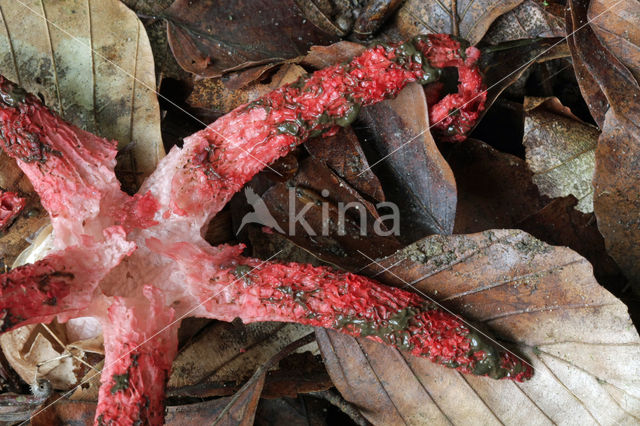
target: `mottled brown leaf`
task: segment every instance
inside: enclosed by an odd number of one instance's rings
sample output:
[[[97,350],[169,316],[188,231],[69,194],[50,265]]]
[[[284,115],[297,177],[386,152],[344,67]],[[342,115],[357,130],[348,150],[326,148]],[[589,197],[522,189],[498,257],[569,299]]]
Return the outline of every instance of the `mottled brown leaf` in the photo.
[[[215,77],[227,72],[267,63],[281,61],[306,54],[307,50],[313,45],[322,45],[337,41],[337,38],[322,31],[306,19],[294,0],[284,0],[276,2],[264,0],[249,0],[229,2],[213,2],[201,0],[176,0],[161,16],[167,20],[169,43],[178,62],[185,70],[203,77]]]
[[[238,388],[230,384],[241,384],[251,376],[257,368],[288,344],[309,333],[310,327],[293,324],[277,323],[233,324],[219,322],[211,325],[199,333],[186,345],[181,349],[173,364],[167,392],[168,396],[190,396],[199,397],[228,395]]]
[[[223,79],[200,79],[194,82],[194,89],[186,100],[192,107],[209,109],[217,113],[224,114],[245,103],[250,102],[285,84],[293,82],[305,73],[304,69],[298,65],[290,64],[286,64],[273,75],[269,83],[264,84],[256,82],[239,89],[232,89],[225,85]]]
[[[634,424],[640,414],[640,339],[628,315],[626,306],[605,290],[594,280],[589,262],[567,248],[549,246],[521,231],[497,230],[463,236],[431,236],[380,262],[370,272],[385,282],[406,288],[408,284],[468,319],[490,328],[500,341],[528,359],[535,368],[534,377],[524,384],[465,375],[375,343],[318,330],[318,341],[328,369],[336,386],[346,398],[358,406],[370,421],[381,424],[466,424],[471,419],[479,424]]]
[[[189,426],[195,424],[211,424],[218,416],[230,401],[232,397],[224,397],[216,399],[180,405],[170,405],[166,407],[165,426]],[[54,424],[77,425],[93,425],[97,403],[94,402],[61,399],[49,407],[45,413],[39,414],[35,419],[34,426],[39,425],[46,426]],[[248,410],[247,414],[255,413],[255,411]],[[247,407],[253,410],[255,407]]]
[[[328,46],[312,46],[308,54],[302,59],[301,63],[318,69],[328,67],[340,63],[350,61],[353,57],[362,53],[367,48],[360,44],[347,41],[340,41],[340,42],[332,44]]]
[[[363,109],[356,125],[356,130],[361,130],[364,150],[374,150],[376,160],[370,165],[380,178],[388,200],[397,204],[402,214],[400,226],[401,236],[411,242],[431,233],[448,234],[452,233],[455,216],[456,200],[456,183],[450,168],[440,153],[429,130],[429,120],[426,99],[422,87],[416,83],[411,83],[396,98]]]
[[[567,9],[565,15],[567,34],[567,42],[571,55],[574,70],[580,91],[583,97],[591,115],[596,124],[601,128],[604,122],[604,116],[609,107],[608,101],[601,89],[587,68],[577,50],[575,33],[578,26],[574,25],[573,19],[571,18],[570,9]]]
[[[608,49],[601,44],[590,25],[575,33],[575,51],[606,97],[610,106],[604,117],[602,132],[596,151],[596,168],[593,182],[594,186],[594,209],[598,222],[598,226],[605,239],[607,250],[617,262],[635,290],[640,292],[640,214],[640,167],[640,107],[637,102],[640,97],[640,86],[631,73]],[[570,18],[574,29],[587,22],[587,1],[572,1]],[[597,19],[604,19],[615,12],[611,10],[602,13]]]
[[[391,22],[392,31],[398,33],[400,37],[406,38],[425,33],[454,33],[454,14],[451,9],[451,1],[437,0],[407,0],[400,8]],[[519,5],[523,0],[458,0],[456,14],[459,20],[459,36],[467,40],[473,45],[479,42],[495,19]]]
[[[563,39],[550,38],[538,40],[521,40],[509,41],[485,48],[480,59],[480,67],[488,87],[485,113],[505,89],[514,83],[536,62],[544,62],[548,60],[569,56],[569,49]]]
[[[591,26],[603,43],[635,76],[636,80],[640,80],[640,2],[633,0],[624,0],[616,2],[599,0],[595,0],[590,3],[587,16],[592,22]],[[597,18],[602,14],[602,19]]]
[[[517,227],[550,244],[569,247],[585,258],[593,265],[594,275],[600,284],[604,285],[608,289],[620,294],[624,287],[626,281],[615,261],[609,256],[605,249],[604,239],[598,230],[594,213],[584,214],[575,209],[578,201],[574,196],[555,199],[539,211],[520,222]]]
[[[524,104],[525,116],[523,143],[526,149],[526,161],[533,173],[533,181],[538,187],[541,193],[552,198],[573,195],[578,199],[577,209],[585,214],[593,211],[593,188],[591,183],[595,166],[595,149],[600,132],[593,126],[582,122],[563,106],[557,98],[537,98],[527,97]]]
[[[524,0],[520,5],[496,19],[482,41],[492,44],[496,44],[508,41],[522,39],[542,37],[565,37],[564,12],[564,7],[553,2],[545,2],[547,6],[536,0]]]

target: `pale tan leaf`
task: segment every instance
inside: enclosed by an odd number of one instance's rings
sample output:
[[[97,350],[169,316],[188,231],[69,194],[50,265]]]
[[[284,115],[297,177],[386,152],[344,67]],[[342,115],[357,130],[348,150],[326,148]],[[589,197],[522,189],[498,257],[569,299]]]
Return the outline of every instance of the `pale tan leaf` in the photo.
[[[600,133],[597,128],[581,121],[575,116],[555,98],[525,98],[524,110],[525,114],[523,143],[526,149],[526,160],[534,174],[533,180],[542,194],[553,198],[573,195],[579,200],[576,209],[584,213],[593,212],[593,191],[592,180],[595,168],[595,149]]]
[[[527,359],[535,367],[531,381],[523,383],[464,375],[420,358],[409,356],[387,346],[330,332],[317,331],[318,342],[333,382],[346,398],[361,408],[364,415],[375,424],[600,424],[604,425],[637,424],[640,417],[640,338],[631,321],[625,305],[600,286],[593,277],[591,264],[568,248],[550,246],[521,231],[513,230],[496,230],[470,235],[429,237],[377,263],[370,273],[381,272],[377,278],[390,284],[406,287],[408,282],[420,291],[477,324],[490,328],[499,341]]]

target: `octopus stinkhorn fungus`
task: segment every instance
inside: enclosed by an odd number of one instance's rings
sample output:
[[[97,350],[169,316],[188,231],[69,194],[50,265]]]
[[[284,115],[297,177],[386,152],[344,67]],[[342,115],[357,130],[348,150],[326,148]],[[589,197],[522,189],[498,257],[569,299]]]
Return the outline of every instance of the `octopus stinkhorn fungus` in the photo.
[[[0,76],[0,147],[16,161],[32,183],[50,216],[54,234],[54,251],[43,259],[0,275],[0,332],[35,322],[63,321],[80,316],[93,316],[102,323],[106,353],[95,420],[97,424],[162,424],[164,413],[164,389],[177,347],[177,332],[181,319],[190,316],[242,321],[287,321],[335,329],[354,336],[365,336],[464,372],[523,381],[533,374],[529,365],[472,330],[463,321],[412,293],[380,284],[370,279],[324,267],[266,262],[242,256],[243,246],[210,246],[201,236],[204,225],[262,168],[313,135],[329,135],[352,121],[360,108],[393,96],[411,81],[427,83],[437,80],[439,67],[457,66],[461,80],[458,93],[444,97],[431,111],[432,121],[456,141],[472,126],[484,104],[484,87],[475,62],[480,54],[473,46],[462,51],[459,42],[446,35],[429,35],[403,43],[372,47],[349,63],[325,68],[230,112],[206,128],[185,139],[183,148],[174,147],[133,197],[122,192],[114,173],[116,144],[70,125],[42,105],[41,101]]]

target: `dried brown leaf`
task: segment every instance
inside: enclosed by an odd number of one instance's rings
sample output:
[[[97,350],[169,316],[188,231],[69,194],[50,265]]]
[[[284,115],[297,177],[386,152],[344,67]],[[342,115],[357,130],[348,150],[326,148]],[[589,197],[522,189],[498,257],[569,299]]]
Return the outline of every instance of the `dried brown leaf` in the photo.
[[[301,63],[318,69],[328,67],[339,63],[348,62],[354,57],[362,53],[367,48],[360,44],[347,41],[341,41],[327,46],[312,46],[308,54],[302,59]]]
[[[472,321],[490,327],[496,336],[530,361],[535,369],[533,378],[523,384],[465,375],[375,343],[318,330],[318,341],[329,372],[337,387],[346,398],[361,408],[364,415],[374,423],[386,424],[465,423],[471,419],[480,424],[544,424],[565,423],[634,424],[640,415],[640,338],[628,315],[626,306],[605,290],[594,280],[589,262],[567,248],[549,246],[521,231],[495,230],[473,235],[429,237],[380,262],[371,272],[380,274],[378,278],[390,284],[406,287],[408,283]]]
[[[496,44],[508,41],[522,39],[542,37],[565,37],[564,12],[564,7],[552,2],[546,2],[547,6],[536,0],[524,0],[520,5],[496,19],[482,41],[492,44]]]
[[[478,140],[468,139],[465,143],[451,146],[446,155],[447,160],[453,170],[458,187],[458,201],[454,233],[471,233],[496,228],[515,228],[523,220],[543,208],[549,201],[547,197],[541,196],[537,188],[532,181],[533,175],[523,160],[513,155],[501,152]]]
[[[94,402],[61,399],[34,418],[33,426],[47,426],[57,424],[90,425],[94,424],[95,413],[97,404]],[[181,405],[170,405],[166,407],[165,426],[189,426],[195,424],[211,424],[218,416],[230,401],[232,397],[224,397],[211,400]],[[248,406],[245,413],[249,415],[254,414],[254,407]]]
[[[370,263],[358,253],[363,252],[374,258],[390,255],[402,246],[392,233],[398,229],[387,229],[374,205],[365,199],[341,177],[320,161],[312,157],[301,162],[298,173],[293,179],[273,186],[262,195],[262,199],[280,229],[288,239],[323,261],[354,271]],[[291,220],[293,216],[300,217],[298,221]],[[263,220],[264,225],[270,226]]]
[[[230,3],[198,0],[177,0],[161,14],[167,20],[169,44],[178,62],[185,70],[203,77],[216,77],[228,72],[273,62],[278,62],[306,54],[307,50],[313,45],[328,44],[338,40],[335,36],[325,33],[306,19],[294,0],[284,0],[276,2],[264,0],[247,0]]]
[[[608,254],[605,249],[604,239],[598,230],[594,213],[585,214],[576,210],[577,199],[572,196],[555,199],[543,208],[519,223],[517,227],[550,244],[569,247],[584,257],[593,265],[594,275],[600,284],[620,295],[626,281],[616,263]]]
[[[295,81],[306,72],[303,68],[294,64],[285,64],[273,75],[269,83],[265,84],[258,83],[254,83],[239,89],[231,89],[226,85],[222,79],[202,79],[195,81],[193,90],[187,99],[187,101],[192,107],[208,109],[218,113],[224,114],[245,103],[250,102],[284,84],[291,83]]]
[[[482,115],[487,111],[505,89],[517,81],[535,63],[569,56],[569,49],[563,39],[550,38],[538,40],[521,40],[509,41],[485,48],[480,59],[480,67],[484,76],[484,80],[487,86],[487,98],[485,111]]]
[[[623,0],[613,4],[611,1],[595,0],[590,3],[587,16],[592,21],[591,26],[603,43],[635,76],[636,80],[640,80],[640,2],[633,0]],[[602,19],[597,18],[602,15]]]
[[[324,163],[336,174],[361,194],[374,201],[385,201],[385,196],[380,181],[370,168],[359,141],[351,127],[341,129],[336,135],[327,138],[319,137],[308,140],[304,145],[309,153],[316,159]]]
[[[232,323],[215,323],[198,334],[188,345],[181,349],[173,364],[172,371],[168,384],[167,396],[188,396],[201,397],[227,395],[234,392],[236,386],[229,386],[230,383],[241,383],[252,375],[255,370],[290,343],[308,334],[311,328],[295,324],[275,323],[258,323],[245,325]]]
[[[640,178],[638,165],[640,160],[640,108],[637,103],[640,98],[640,86],[632,74],[598,39],[589,25],[574,34],[575,53],[596,82],[606,97],[610,107],[604,116],[602,131],[596,151],[596,168],[593,182],[595,190],[594,197],[594,208],[598,222],[598,226],[605,239],[607,250],[617,262],[635,290],[640,292],[640,215]],[[587,1],[571,1],[571,13],[568,17],[572,28],[578,28],[587,22]],[[596,20],[606,20],[608,16],[615,16],[615,7],[624,7],[623,2],[617,2],[612,8],[601,13]],[[585,83],[579,80],[580,85]]]
[[[556,98],[525,98],[524,108],[525,114],[523,143],[526,149],[526,161],[533,173],[533,180],[542,194],[553,198],[573,195],[579,200],[576,209],[584,213],[593,212],[593,188],[591,183],[595,167],[595,149],[600,132],[593,126],[580,121]]]
[[[392,32],[397,33],[402,39],[425,33],[454,33],[454,24],[450,1],[432,0],[427,1],[421,0],[407,0],[400,8],[391,22]],[[459,20],[459,36],[467,40],[473,45],[480,41],[495,19],[519,5],[524,0],[458,0],[457,5],[457,16]]]
[[[571,55],[574,70],[580,91],[588,107],[590,114],[597,125],[601,129],[604,122],[604,116],[609,107],[608,101],[604,94],[584,63],[577,49],[575,31],[579,27],[574,25],[570,10],[568,8],[565,14],[566,26],[568,34],[567,38],[567,42]]]
[[[396,98],[370,107],[364,108],[360,115],[356,129],[361,129],[365,140],[364,148],[374,150],[377,160],[371,165],[381,179],[388,200],[397,204],[403,214],[400,224],[401,235],[409,237],[410,242],[433,233],[450,234],[453,229],[457,196],[456,191],[456,183],[450,168],[441,155],[430,133],[427,103],[422,87],[415,82],[407,86]]]

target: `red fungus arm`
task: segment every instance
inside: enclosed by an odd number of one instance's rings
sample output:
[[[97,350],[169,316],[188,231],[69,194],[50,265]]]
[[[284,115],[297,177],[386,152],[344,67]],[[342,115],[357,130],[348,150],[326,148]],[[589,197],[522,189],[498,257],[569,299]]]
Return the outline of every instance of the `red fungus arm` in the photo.
[[[42,104],[39,100],[0,75],[0,148],[17,161],[18,166],[24,171],[40,197],[41,203],[51,217],[58,248],[79,244],[81,235],[87,234],[99,237],[105,225],[104,216],[98,221],[102,208],[110,209],[123,202],[123,194],[113,171],[115,165],[116,147],[115,142],[104,139],[82,130],[66,122]]]
[[[164,392],[173,360],[177,351],[179,321],[174,323],[174,310],[165,306],[161,291],[145,285],[139,298],[134,299],[116,298],[108,312],[108,318],[102,322],[105,346],[105,360],[102,372],[98,406],[95,418],[96,425],[129,425],[142,424],[163,425],[165,401]]]
[[[532,369],[527,363],[501,348],[483,334],[465,324],[462,320],[415,294],[398,288],[388,287],[368,278],[327,268],[294,263],[278,264],[240,256],[243,246],[221,246],[212,250],[203,250],[187,243],[165,247],[157,240],[149,240],[148,247],[174,259],[186,274],[184,286],[194,299],[188,307],[199,306],[190,315],[229,321],[239,316],[244,322],[271,321],[291,322],[333,329],[350,335],[367,337],[466,373],[523,381],[531,377]]]
[[[450,140],[463,140],[465,132],[473,126],[484,106],[485,97],[484,86],[476,63],[480,52],[472,46],[464,50],[459,42],[446,35],[420,36],[402,44],[381,45],[368,49],[348,63],[325,68],[276,90],[249,104],[237,108],[201,131],[185,139],[184,147],[173,149],[143,186],[143,191],[150,190],[163,206],[165,219],[189,218],[201,226],[224,206],[241,187],[267,165],[310,137],[334,134],[339,126],[349,125],[355,118],[360,108],[393,97],[407,84],[414,81],[429,83],[438,80],[441,67],[459,67],[461,80],[458,95],[444,97],[443,104],[434,106],[432,120],[444,120],[433,124],[436,130],[446,131]],[[460,111],[450,117],[445,116],[456,108]]]
[[[24,325],[43,322],[48,324],[56,315],[62,321],[72,318],[90,305],[93,300],[96,287],[111,269],[120,263],[123,258],[134,250],[136,244],[126,241],[123,230],[117,227],[105,231],[105,241],[98,243],[87,242],[84,247],[70,247],[62,251],[51,254],[37,262],[15,268],[4,274],[0,274],[0,332],[4,332]]]
[[[333,329],[354,336],[363,336],[458,370],[465,373],[523,381],[531,378],[532,368],[512,354],[500,348],[483,335],[470,328],[459,318],[426,301],[413,293],[380,284],[365,277],[310,265],[265,263],[254,259],[245,259],[241,265],[221,270],[215,277],[216,282],[233,283],[223,291],[224,298],[216,298],[215,308],[211,305],[209,317],[231,320],[232,315],[241,318],[244,322],[267,321],[286,321]],[[225,302],[230,299],[236,302],[231,304]],[[203,297],[212,294],[205,291]]]

